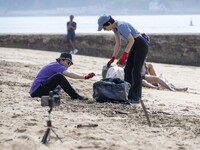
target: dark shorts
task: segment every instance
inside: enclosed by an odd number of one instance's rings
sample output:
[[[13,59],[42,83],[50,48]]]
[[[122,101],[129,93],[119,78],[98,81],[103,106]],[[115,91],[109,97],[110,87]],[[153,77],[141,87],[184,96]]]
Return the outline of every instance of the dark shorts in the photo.
[[[67,34],[66,39],[67,37],[68,42],[70,40],[74,41],[75,37],[75,35],[73,34]]]

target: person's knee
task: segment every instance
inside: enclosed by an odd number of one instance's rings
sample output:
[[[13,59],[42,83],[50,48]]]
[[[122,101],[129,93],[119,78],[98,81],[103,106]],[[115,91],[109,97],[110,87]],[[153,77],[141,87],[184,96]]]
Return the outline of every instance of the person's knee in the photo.
[[[60,81],[61,80],[65,79],[66,81],[66,79],[62,73],[58,73],[54,75],[54,77],[55,79]]]
[[[152,68],[153,66],[150,62],[148,65],[149,68]]]
[[[61,73],[58,73],[54,75],[58,77],[60,78],[63,78],[65,76]]]
[[[155,73],[153,65],[150,63],[148,66],[148,68],[150,72],[150,73],[155,74],[154,71]]]

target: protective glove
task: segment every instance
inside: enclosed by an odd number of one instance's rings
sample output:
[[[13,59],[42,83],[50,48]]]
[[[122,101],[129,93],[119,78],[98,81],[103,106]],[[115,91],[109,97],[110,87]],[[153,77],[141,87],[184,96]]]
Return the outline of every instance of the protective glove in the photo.
[[[84,79],[89,79],[93,77],[94,75],[95,77],[95,73],[91,72],[93,73],[89,73],[88,75],[84,76]]]
[[[114,61],[116,57],[114,56],[113,55],[107,64],[108,69],[110,66]]]
[[[120,65],[124,65],[126,58],[126,57],[128,53],[126,52],[124,52],[120,58],[118,62]]]

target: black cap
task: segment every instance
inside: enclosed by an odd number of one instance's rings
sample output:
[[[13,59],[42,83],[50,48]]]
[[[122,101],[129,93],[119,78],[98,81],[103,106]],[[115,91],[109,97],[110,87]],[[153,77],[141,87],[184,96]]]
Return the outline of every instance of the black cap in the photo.
[[[61,53],[60,57],[55,60],[58,61],[63,59],[67,59],[68,60],[73,64],[72,57],[72,55],[66,52],[62,52],[64,53]]]

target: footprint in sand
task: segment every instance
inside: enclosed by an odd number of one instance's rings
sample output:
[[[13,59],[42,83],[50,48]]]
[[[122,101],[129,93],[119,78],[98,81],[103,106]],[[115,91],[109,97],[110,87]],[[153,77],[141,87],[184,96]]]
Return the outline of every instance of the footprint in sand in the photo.
[[[30,123],[24,123],[24,125],[29,126],[36,126],[37,124],[38,123],[34,123],[28,122]]]
[[[14,115],[10,118],[16,118],[20,116],[19,114],[12,114]]]
[[[24,139],[29,140],[30,139],[29,136],[25,135],[21,135],[16,138],[20,139]]]
[[[16,129],[15,132],[22,133],[26,131],[26,129]]]

